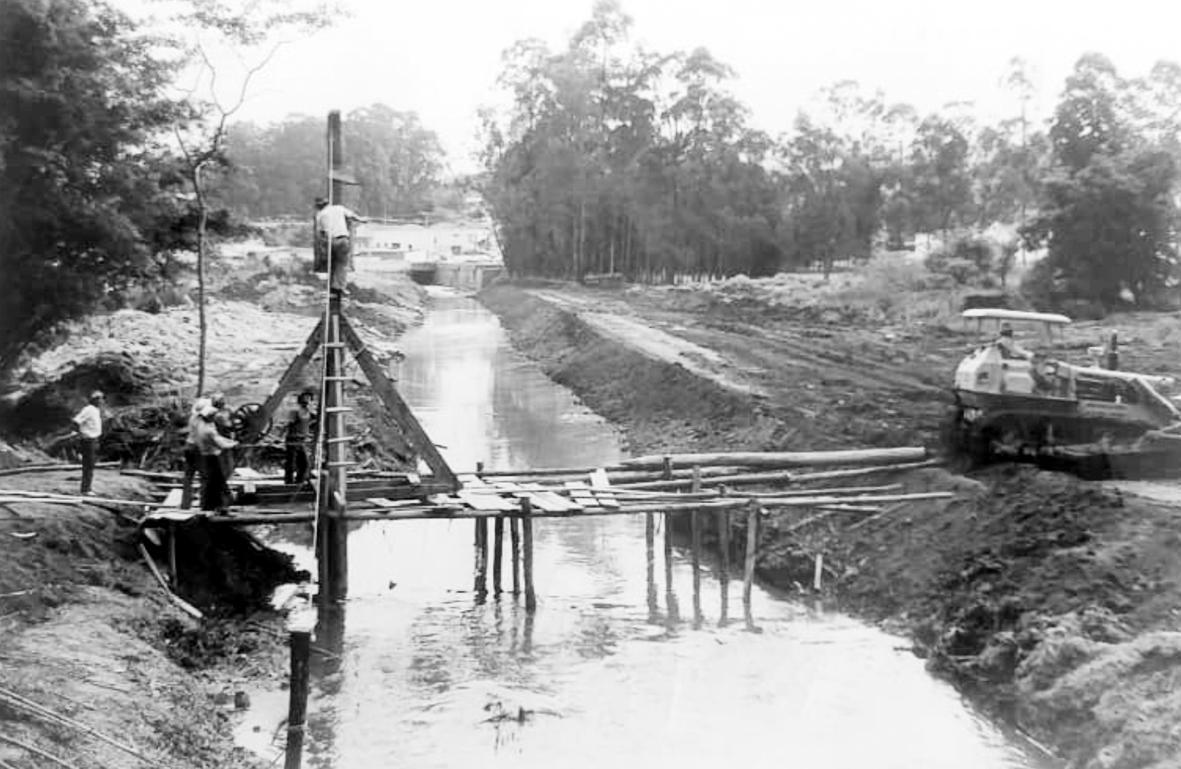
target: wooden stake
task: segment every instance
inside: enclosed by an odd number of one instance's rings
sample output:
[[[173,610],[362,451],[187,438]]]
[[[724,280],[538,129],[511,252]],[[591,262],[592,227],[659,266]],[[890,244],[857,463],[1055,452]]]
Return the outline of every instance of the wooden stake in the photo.
[[[663,517],[664,536],[663,540],[664,560],[664,571],[666,591],[666,600],[667,620],[670,625],[679,621],[679,610],[673,584],[673,549],[671,523],[673,517],[666,512]]]
[[[728,622],[728,590],[730,571],[730,516],[728,510],[717,510],[715,514],[719,540],[718,544],[719,564],[718,572],[720,585],[720,615],[718,623],[719,627],[724,627]],[[727,492],[727,486],[722,486],[720,490],[724,497]]]
[[[523,559],[526,611],[532,614],[536,609],[536,599],[534,585],[533,558],[532,504],[529,498],[521,498]]]
[[[814,576],[813,587],[815,591],[822,591],[822,582],[823,560],[824,559],[823,552],[819,552],[815,555],[814,566]]]
[[[691,537],[691,559],[694,619],[694,628],[699,629],[703,622],[703,615],[701,601],[700,557],[701,549],[701,532],[700,511],[694,511],[690,513]],[[692,490],[695,493],[700,491],[701,481],[700,468],[695,465]]]
[[[655,515],[651,513],[645,513],[645,543],[647,571],[647,598],[650,622],[656,622],[659,614],[658,594],[655,573],[656,564],[655,549]]]
[[[758,505],[753,502],[748,505],[747,520],[747,536],[744,574],[743,595],[744,618],[748,630],[758,630],[754,624],[751,604],[753,581],[755,569],[757,546],[759,510]]]
[[[502,571],[504,528],[504,516],[497,516],[494,520],[493,572],[493,590],[495,595],[499,596],[502,592]]]
[[[177,562],[177,526],[170,522],[167,530],[169,565],[172,580],[171,587],[174,592],[179,592],[179,574]]]
[[[484,600],[487,594],[487,571],[488,537],[487,518],[479,518],[474,521],[475,574],[474,589],[478,602]]]
[[[290,682],[289,709],[284,769],[300,769],[302,761],[302,753],[307,705],[310,649],[310,631],[300,630],[290,632]]]
[[[520,527],[519,520],[515,517],[509,518],[511,546],[511,559],[512,591],[513,595],[519,595],[521,591]]]

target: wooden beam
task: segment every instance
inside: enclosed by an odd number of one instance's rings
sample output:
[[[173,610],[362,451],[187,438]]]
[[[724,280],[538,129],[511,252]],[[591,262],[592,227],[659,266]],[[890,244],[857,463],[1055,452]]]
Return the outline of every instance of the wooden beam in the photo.
[[[881,464],[924,460],[928,458],[927,450],[922,447],[893,448],[798,452],[743,452],[697,453],[669,455],[652,455],[625,460],[621,463],[630,468],[662,468],[669,462],[679,465],[769,467]]]
[[[341,321],[341,331],[359,365],[388,411],[391,417],[401,429],[408,445],[421,458],[433,472],[437,480],[449,485],[453,491],[461,488],[457,478],[385,373],[343,315]]]
[[[307,339],[304,347],[290,363],[278,383],[275,389],[262,405],[260,412],[260,423],[265,424],[271,421],[278,406],[297,382],[321,345],[322,341],[324,321],[322,317]],[[245,442],[252,442],[262,436],[246,436]]]

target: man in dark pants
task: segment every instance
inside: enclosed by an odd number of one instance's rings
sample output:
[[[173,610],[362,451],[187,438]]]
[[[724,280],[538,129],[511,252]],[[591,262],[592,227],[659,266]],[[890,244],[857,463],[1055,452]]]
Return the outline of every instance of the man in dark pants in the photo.
[[[329,287],[333,295],[340,296],[347,285],[347,275],[350,264],[352,230],[356,223],[369,221],[342,205],[336,204],[329,205],[327,199],[318,196],[315,201],[316,212],[315,219],[315,236],[322,249],[327,249],[331,256],[331,268],[329,276]]]
[[[188,420],[187,433],[184,448],[184,474],[182,482],[182,495],[180,505],[180,509],[190,509],[192,504],[193,496],[192,484],[198,473],[202,472],[202,458],[196,443],[196,437],[201,412],[212,403],[206,398],[198,398],[193,405]]]
[[[90,394],[88,404],[79,411],[72,421],[80,437],[81,458],[82,462],[81,495],[93,496],[92,486],[98,446],[102,433],[102,418],[101,407],[105,400],[104,394],[97,390]]]
[[[195,443],[202,457],[203,466],[202,479],[202,510],[226,513],[231,496],[223,469],[221,454],[223,450],[231,449],[237,445],[236,441],[224,437],[219,434],[214,423],[217,409],[211,405],[205,407],[200,413],[200,418],[196,424]]]
[[[306,448],[312,438],[311,429],[314,415],[311,409],[312,393],[304,390],[297,398],[297,406],[290,411],[286,424],[285,484],[303,484],[307,478],[309,462]]]

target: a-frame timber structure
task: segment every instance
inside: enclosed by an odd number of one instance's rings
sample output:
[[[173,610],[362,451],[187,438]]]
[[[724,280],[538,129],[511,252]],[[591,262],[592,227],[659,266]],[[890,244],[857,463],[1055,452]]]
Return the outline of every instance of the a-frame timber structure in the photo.
[[[346,350],[350,352],[398,430],[390,448],[412,471],[394,480],[360,481],[359,496],[410,499],[457,491],[461,485],[384,370],[349,323],[339,293],[330,291],[324,314],[310,334],[301,352],[293,359],[257,415],[257,424],[267,425],[284,399],[304,378],[304,373],[319,351],[322,362],[320,424],[315,466],[310,489],[281,489],[256,492],[257,502],[316,502],[316,535],[321,600],[340,601],[347,595],[348,554],[346,509],[350,498],[347,468],[353,464],[348,457],[349,436],[346,416],[353,409],[345,403],[345,383],[355,377],[345,375]],[[348,177],[343,172],[343,146],[339,111],[328,114],[328,204],[339,202]],[[420,460],[431,472],[425,479],[417,472]]]

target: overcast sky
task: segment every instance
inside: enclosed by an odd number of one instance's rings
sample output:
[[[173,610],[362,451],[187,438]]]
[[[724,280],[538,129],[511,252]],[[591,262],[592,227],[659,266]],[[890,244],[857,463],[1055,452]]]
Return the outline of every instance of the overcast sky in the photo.
[[[1181,0],[797,0],[621,0],[622,9],[634,18],[633,40],[661,52],[704,46],[737,71],[733,90],[751,108],[754,125],[775,134],[788,128],[795,114],[821,87],[846,78],[883,91],[889,100],[909,102],[923,112],[953,101],[972,101],[985,121],[1017,109],[1014,97],[998,85],[1010,58],[1020,55],[1029,62],[1039,94],[1035,109],[1048,114],[1070,68],[1082,53],[1096,50],[1109,56],[1123,76],[1143,75],[1159,59],[1181,60]],[[256,81],[242,117],[265,123],[291,113],[318,114],[383,102],[395,108],[417,111],[427,126],[439,133],[455,170],[470,170],[478,106],[489,101],[502,51],[520,38],[537,37],[559,47],[590,14],[593,0],[339,0],[352,13],[333,28],[282,49]]]

